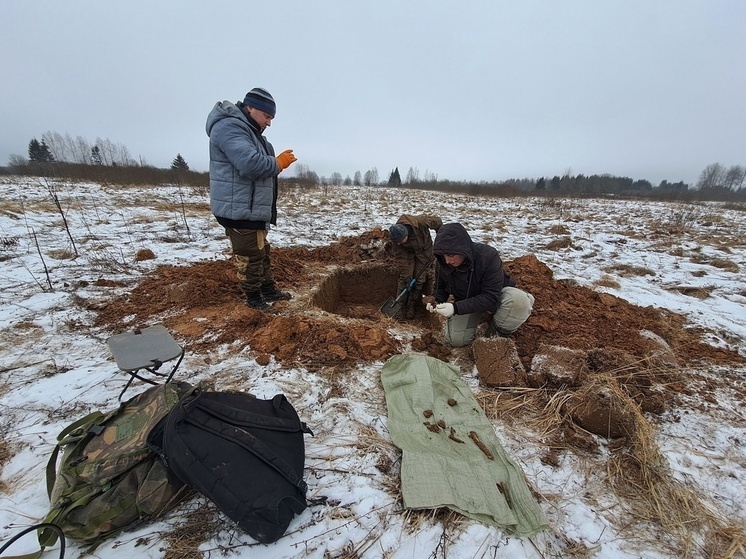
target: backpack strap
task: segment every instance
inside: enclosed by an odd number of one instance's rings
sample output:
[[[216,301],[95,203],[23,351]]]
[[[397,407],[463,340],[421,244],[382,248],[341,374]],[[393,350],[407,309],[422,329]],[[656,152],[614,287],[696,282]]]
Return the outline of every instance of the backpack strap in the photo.
[[[0,549],[0,556],[10,546],[23,536],[32,531],[37,530],[41,533],[45,531],[52,531],[55,535],[55,541],[59,536],[60,548],[60,559],[63,559],[66,545],[66,541],[62,529],[55,524],[44,522],[28,527],[14,536],[3,545]],[[41,556],[44,551],[45,546],[41,546],[41,548],[37,551],[15,556],[7,556],[6,559],[36,559]]]
[[[205,398],[199,398],[200,393],[192,404],[220,420],[236,425],[248,427],[258,427],[278,431],[312,433],[305,423],[297,419],[269,416],[232,408],[221,403]],[[272,399],[274,409],[279,410],[282,401],[286,400],[284,395],[278,394]]]
[[[57,437],[58,442],[54,448],[46,467],[46,478],[48,495],[51,496],[53,488],[57,475],[56,466],[59,453],[61,447],[87,438],[92,429],[98,425],[105,416],[102,412],[97,411],[89,414],[67,426]],[[79,434],[71,435],[71,433],[90,423],[90,428]]]
[[[191,411],[197,418],[185,416],[184,421],[215,435],[239,445],[253,454],[279,473],[289,482],[305,494],[307,490],[307,485],[288,464],[261,441],[246,430],[226,423],[203,410],[199,405]]]

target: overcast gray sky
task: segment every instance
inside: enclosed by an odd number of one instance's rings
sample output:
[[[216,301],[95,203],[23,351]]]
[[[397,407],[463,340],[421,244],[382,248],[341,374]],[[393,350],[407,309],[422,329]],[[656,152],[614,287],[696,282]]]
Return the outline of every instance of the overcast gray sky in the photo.
[[[410,167],[451,180],[498,180],[558,175],[606,173],[640,179],[694,182],[707,164],[746,165],[746,2],[742,0],[510,0],[441,1],[431,0],[291,0],[256,2],[131,0],[116,2],[77,0],[0,0],[0,81],[0,166],[13,154],[27,155],[28,140],[50,131],[94,141],[98,136],[127,147],[133,157],[163,168],[180,152],[193,170],[208,170],[208,140],[204,130],[205,117],[217,100],[239,101],[251,87],[264,86],[277,100],[277,117],[266,135],[278,151],[293,147],[299,161],[323,177],[339,171],[344,177],[376,167],[382,180],[398,165],[403,178]]]

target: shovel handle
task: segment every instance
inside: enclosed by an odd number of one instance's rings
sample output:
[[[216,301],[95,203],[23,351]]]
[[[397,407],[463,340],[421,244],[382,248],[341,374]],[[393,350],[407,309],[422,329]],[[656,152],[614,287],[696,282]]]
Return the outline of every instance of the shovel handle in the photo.
[[[434,255],[420,270],[412,279],[409,283],[396,298],[393,302],[392,306],[400,301],[413,286],[415,285],[416,281],[425,270],[429,268],[435,259]]]

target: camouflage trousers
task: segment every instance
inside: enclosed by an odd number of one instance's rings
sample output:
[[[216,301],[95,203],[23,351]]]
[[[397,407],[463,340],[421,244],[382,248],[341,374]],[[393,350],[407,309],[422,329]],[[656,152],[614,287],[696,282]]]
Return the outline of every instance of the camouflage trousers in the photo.
[[[237,277],[242,289],[247,293],[253,291],[259,290],[261,286],[274,283],[274,279],[271,270],[270,245],[267,239],[268,230],[259,230],[226,228],[226,234],[230,241],[237,272]]]

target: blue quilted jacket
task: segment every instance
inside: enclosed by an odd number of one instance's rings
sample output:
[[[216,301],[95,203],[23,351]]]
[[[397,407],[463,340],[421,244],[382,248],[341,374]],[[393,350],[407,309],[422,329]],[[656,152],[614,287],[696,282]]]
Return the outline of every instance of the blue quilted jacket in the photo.
[[[231,220],[276,223],[277,176],[280,170],[275,158],[273,146],[263,137],[237,105],[228,101],[217,102],[207,117],[206,131],[210,139],[210,193],[211,211],[217,217]]]

